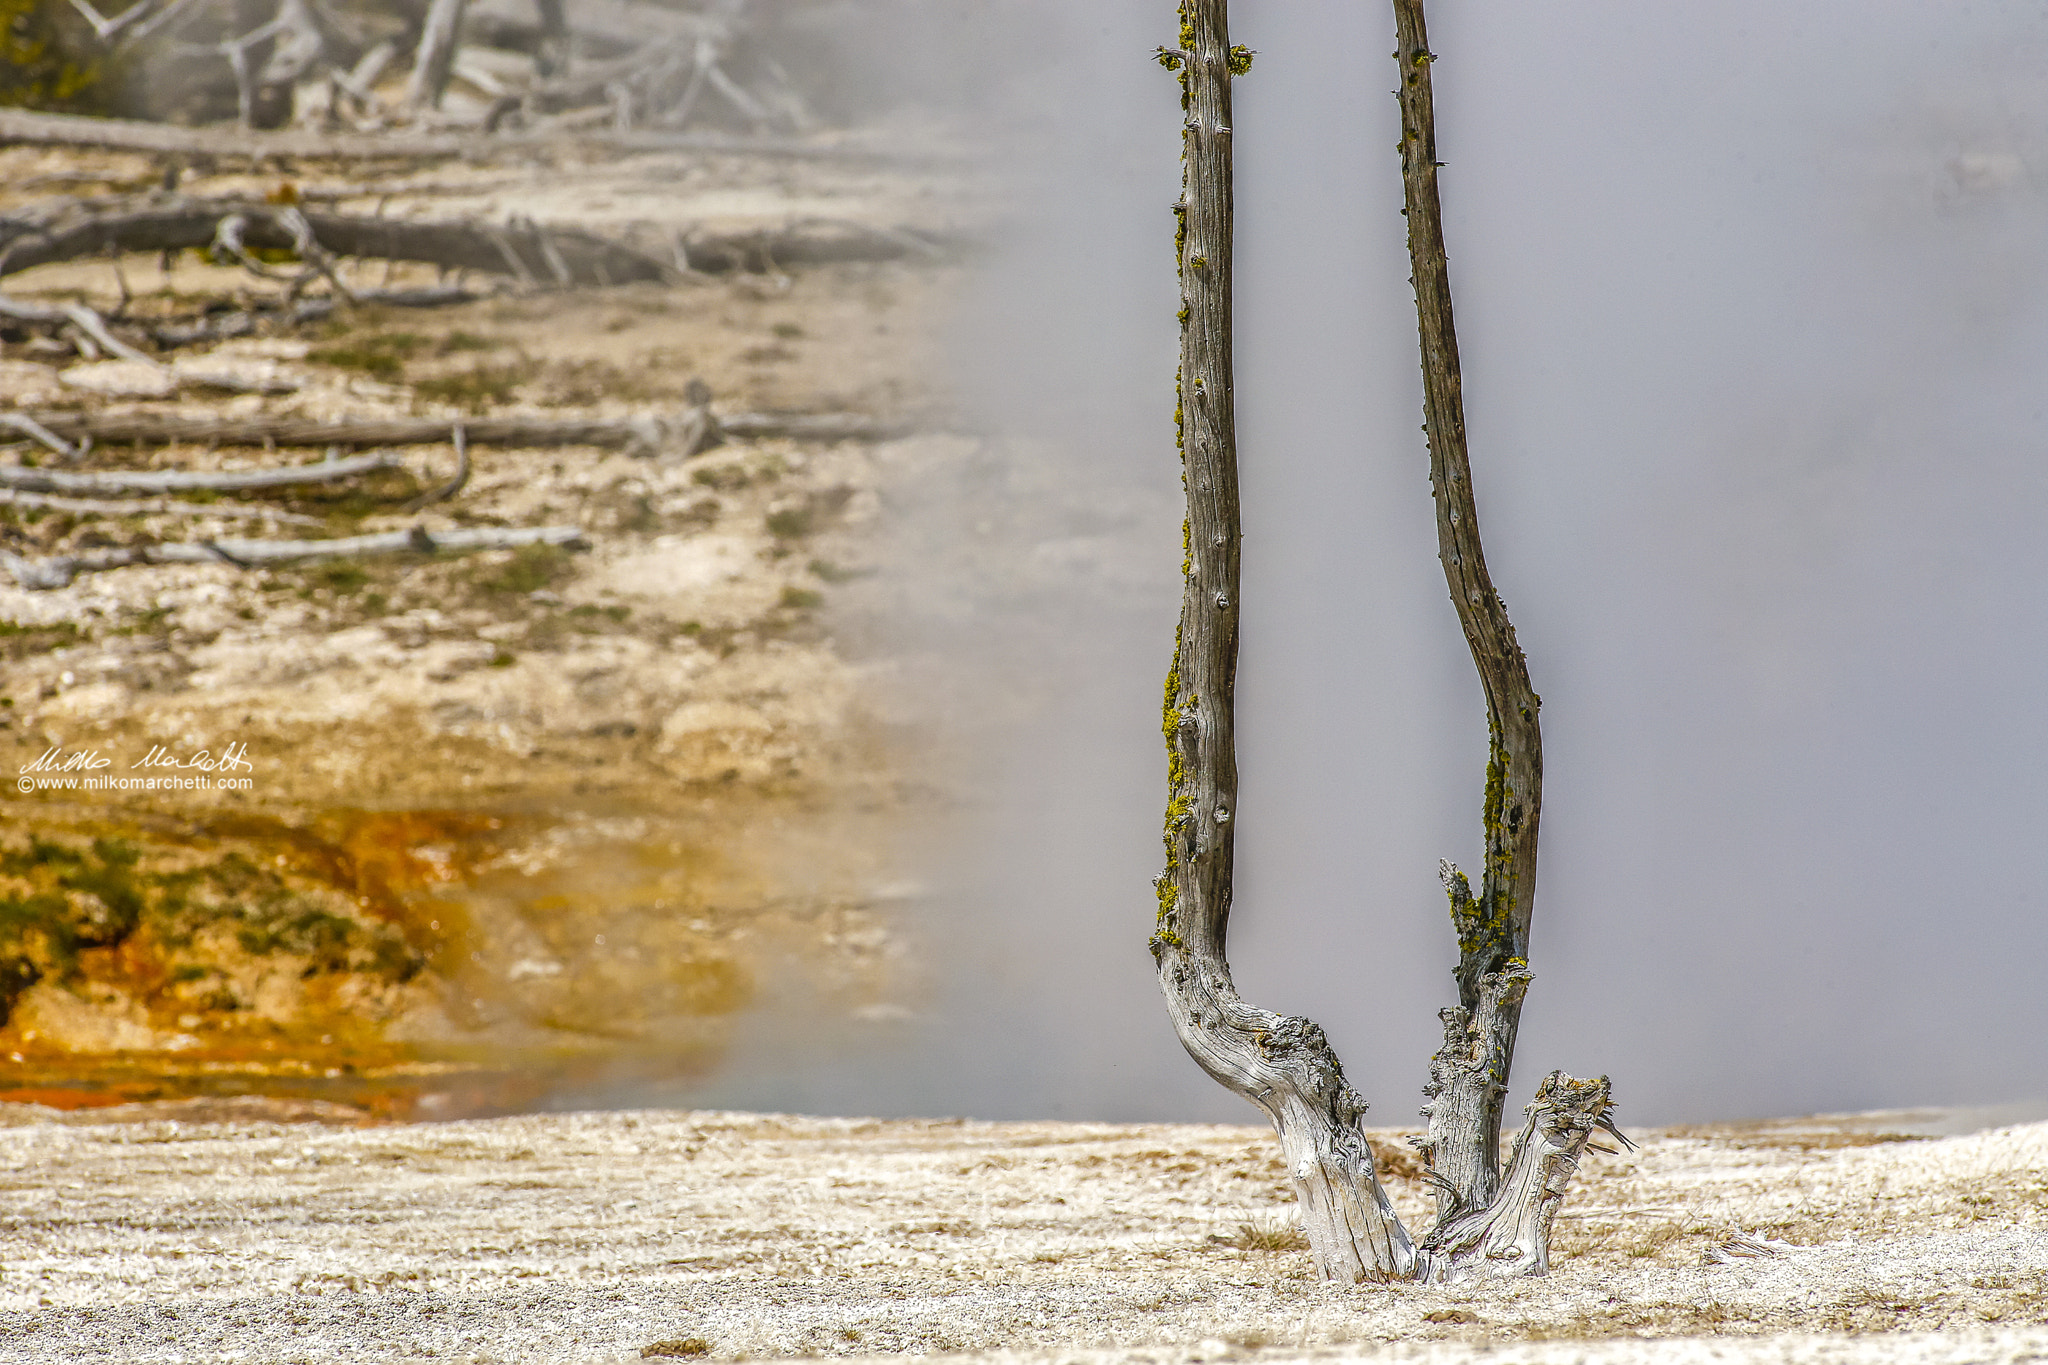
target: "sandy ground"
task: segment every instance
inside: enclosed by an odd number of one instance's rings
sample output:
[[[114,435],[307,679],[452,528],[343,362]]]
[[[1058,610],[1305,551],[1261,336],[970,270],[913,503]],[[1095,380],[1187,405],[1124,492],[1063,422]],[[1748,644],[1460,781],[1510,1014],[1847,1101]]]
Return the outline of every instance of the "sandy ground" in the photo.
[[[664,1341],[717,1359],[950,1354],[985,1359],[1166,1362],[1337,1357],[1424,1361],[2020,1361],[2048,1359],[2048,1122],[1932,1139],[1866,1120],[1646,1132],[1636,1154],[1591,1156],[1558,1228],[1559,1267],[1548,1279],[1467,1288],[1335,1286],[1318,1281],[1297,1242],[1275,1141],[1256,1127],[836,1120],[705,1112],[577,1113],[423,1125],[352,1126],[337,1108],[322,1123],[249,1121],[275,1102],[199,1101],[73,1116],[13,1105],[0,1132],[0,1352],[8,1361],[629,1361]],[[1399,1137],[1377,1133],[1396,1203],[1412,1223],[1425,1200]],[[1714,1265],[1707,1254],[1736,1232],[1762,1233],[1792,1245],[1776,1257]]]

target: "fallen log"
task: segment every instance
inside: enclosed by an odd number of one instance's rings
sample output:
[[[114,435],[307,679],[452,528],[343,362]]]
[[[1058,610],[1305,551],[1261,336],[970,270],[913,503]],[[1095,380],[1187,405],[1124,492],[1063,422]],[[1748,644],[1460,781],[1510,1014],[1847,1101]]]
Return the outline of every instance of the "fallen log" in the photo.
[[[419,222],[273,205],[260,200],[214,199],[160,194],[65,202],[46,212],[0,219],[0,277],[49,263],[117,252],[155,252],[213,247],[225,223],[240,220],[235,242],[242,247],[298,250],[308,229],[319,251],[332,255],[409,261],[569,286],[671,280],[678,273],[669,263],[577,228],[544,228],[528,220],[504,225],[457,221]]]
[[[12,506],[90,515],[121,516],[156,515],[191,516],[215,516],[230,519],[260,519],[286,524],[317,526],[323,524],[320,518],[289,512],[262,504],[224,503],[193,503],[162,499],[86,499],[0,488],[0,506]]]
[[[183,491],[253,491],[336,481],[400,466],[399,458],[387,451],[373,454],[281,468],[237,471],[150,470],[146,471],[66,471],[38,467],[0,466],[0,487],[42,493],[144,494]]]
[[[37,414],[34,419],[57,437],[75,442],[89,437],[99,445],[126,443],[238,446],[350,447],[427,445],[449,442],[458,423],[470,444],[522,449],[579,446],[660,451],[688,432],[692,408],[674,416],[648,415],[622,418],[517,416],[446,419],[407,417],[346,419],[335,421],[266,416],[219,418],[146,413],[57,411]],[[717,432],[732,440],[786,439],[824,443],[852,440],[878,441],[904,436],[917,428],[913,422],[847,413],[738,413],[713,418]]]
[[[431,532],[418,525],[408,530],[327,540],[289,541],[226,539],[120,547],[33,559],[0,549],[0,567],[5,567],[25,590],[46,590],[66,587],[80,574],[140,565],[184,563],[220,563],[246,568],[310,559],[513,548],[537,544],[573,547],[587,544],[581,528],[573,526],[459,529]]]
[[[324,133],[302,130],[255,131],[228,124],[194,128],[158,123],[0,108],[0,144],[56,145],[178,156],[200,160],[221,159],[255,162],[289,160],[428,160],[473,159],[501,150],[513,151],[568,142],[626,152],[688,152],[787,159],[852,160],[907,165],[927,165],[950,158],[892,152],[853,143],[785,137],[689,133],[650,129],[585,129],[566,135],[561,129],[503,130],[484,137],[475,132],[429,133],[400,129],[385,133]]]
[[[557,287],[616,285],[638,281],[672,282],[684,272],[773,271],[784,267],[942,257],[955,254],[961,243],[907,230],[833,219],[806,219],[777,228],[688,235],[676,240],[674,262],[576,228],[544,227],[527,219],[501,224],[457,220],[419,221],[340,213],[302,205],[282,207],[259,201],[160,194],[67,200],[45,210],[0,219],[0,277],[46,264],[112,253],[214,248],[227,224],[236,247],[315,250],[325,255],[419,262],[450,270],[468,270]]]

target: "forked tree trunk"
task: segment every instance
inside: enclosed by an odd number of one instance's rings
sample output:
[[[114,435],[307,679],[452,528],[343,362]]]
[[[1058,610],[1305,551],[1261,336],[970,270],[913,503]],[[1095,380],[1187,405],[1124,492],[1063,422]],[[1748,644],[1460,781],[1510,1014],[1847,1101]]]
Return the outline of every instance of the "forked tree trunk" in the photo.
[[[1403,142],[1442,557],[1488,698],[1492,743],[1485,802],[1488,866],[1476,901],[1463,874],[1442,865],[1460,943],[1460,1006],[1443,1012],[1447,1041],[1433,1063],[1425,1152],[1441,1195],[1438,1225],[1419,1247],[1390,1209],[1360,1123],[1366,1110],[1317,1024],[1252,1007],[1235,993],[1226,956],[1237,798],[1232,711],[1238,635],[1239,524],[1231,345],[1232,185],[1231,79],[1250,68],[1251,53],[1228,43],[1227,0],[1182,0],[1180,45],[1158,55],[1183,86],[1184,183],[1176,245],[1182,291],[1178,426],[1186,504],[1183,608],[1161,716],[1170,766],[1153,954],[1178,1038],[1207,1074],[1265,1111],[1278,1133],[1316,1267],[1324,1277],[1351,1281],[1540,1273],[1547,1267],[1549,1226],[1592,1128],[1612,1129],[1608,1083],[1551,1075],[1532,1104],[1505,1181],[1499,1168],[1499,1118],[1523,991],[1540,772],[1534,696],[1508,619],[1484,572],[1465,450],[1456,352],[1436,195],[1427,62],[1418,0],[1394,0],[1401,35]]]

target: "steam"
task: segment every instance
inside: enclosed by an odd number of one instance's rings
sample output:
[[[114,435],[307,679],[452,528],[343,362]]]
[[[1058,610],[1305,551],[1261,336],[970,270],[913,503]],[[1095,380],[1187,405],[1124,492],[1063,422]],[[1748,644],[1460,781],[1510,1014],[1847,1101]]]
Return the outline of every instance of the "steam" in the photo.
[[[2032,870],[2048,809],[2038,774],[2048,743],[2048,475],[2042,462],[2048,345],[2048,16],[2015,2],[1940,12],[1901,3],[1529,6],[1468,0],[1432,14],[1446,203],[1476,478],[1489,555],[1546,702],[1545,840],[1517,1092],[1552,1067],[1612,1075],[1628,1123],[2048,1096],[2047,905]],[[775,1089],[786,1107],[1004,1116],[1250,1119],[1188,1063],[1171,1036],[1146,955],[1164,768],[1154,721],[1176,603],[1178,491],[1171,433],[1176,96],[1145,54],[1170,36],[1171,6],[1033,4],[1043,29],[1004,59],[1002,88],[954,103],[1021,166],[1011,235],[961,310],[959,387],[996,436],[901,512],[905,565],[925,578],[892,627],[952,716],[973,815],[929,831],[922,851],[934,985],[919,1028]],[[1380,1122],[1408,1121],[1451,987],[1454,948],[1433,869],[1440,854],[1475,864],[1485,736],[1481,699],[1436,568],[1397,172],[1388,15],[1335,0],[1239,0],[1235,33],[1260,54],[1238,89],[1240,414],[1246,521],[1240,864],[1231,960],[1248,999],[1323,1022]],[[737,1071],[697,1099],[754,1099]]]

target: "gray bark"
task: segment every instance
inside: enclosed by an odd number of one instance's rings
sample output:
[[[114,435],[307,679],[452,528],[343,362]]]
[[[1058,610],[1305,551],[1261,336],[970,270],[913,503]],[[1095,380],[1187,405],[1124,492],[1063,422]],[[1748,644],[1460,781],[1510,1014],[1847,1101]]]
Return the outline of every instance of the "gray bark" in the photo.
[[[1163,725],[1169,756],[1169,801],[1165,819],[1166,868],[1158,882],[1159,912],[1151,949],[1181,1044],[1206,1073],[1263,1110],[1278,1133],[1315,1263],[1323,1277],[1349,1281],[1407,1278],[1415,1265],[1414,1247],[1379,1185],[1361,1123],[1365,1111],[1319,1026],[1252,1007],[1236,995],[1224,951],[1231,903],[1236,786],[1233,706],[1238,634],[1239,523],[1231,341],[1232,175],[1230,82],[1247,55],[1231,50],[1225,0],[1184,0],[1180,48],[1161,57],[1180,77],[1184,98],[1184,188],[1177,245],[1183,300],[1179,427],[1187,504],[1185,582],[1175,659],[1165,686]]]
[[[1483,999],[1486,978],[1525,967],[1536,875],[1542,763],[1537,697],[1505,608],[1488,575],[1480,543],[1462,405],[1462,383],[1439,201],[1430,64],[1421,0],[1394,0],[1402,132],[1401,148],[1409,244],[1418,313],[1426,419],[1441,563],[1486,699],[1490,745],[1482,816],[1485,841],[1482,886],[1476,899],[1464,874],[1448,868],[1445,877],[1460,954],[1456,975],[1466,1024],[1480,1024],[1486,1036],[1474,1063],[1440,1066],[1428,1111],[1432,1122],[1424,1150],[1433,1172],[1452,1187],[1459,1209],[1489,1205],[1498,1186],[1500,1114],[1520,1016],[1521,992],[1504,993],[1488,1007]],[[1437,1123],[1438,1109],[1460,1116],[1456,1123]]]

